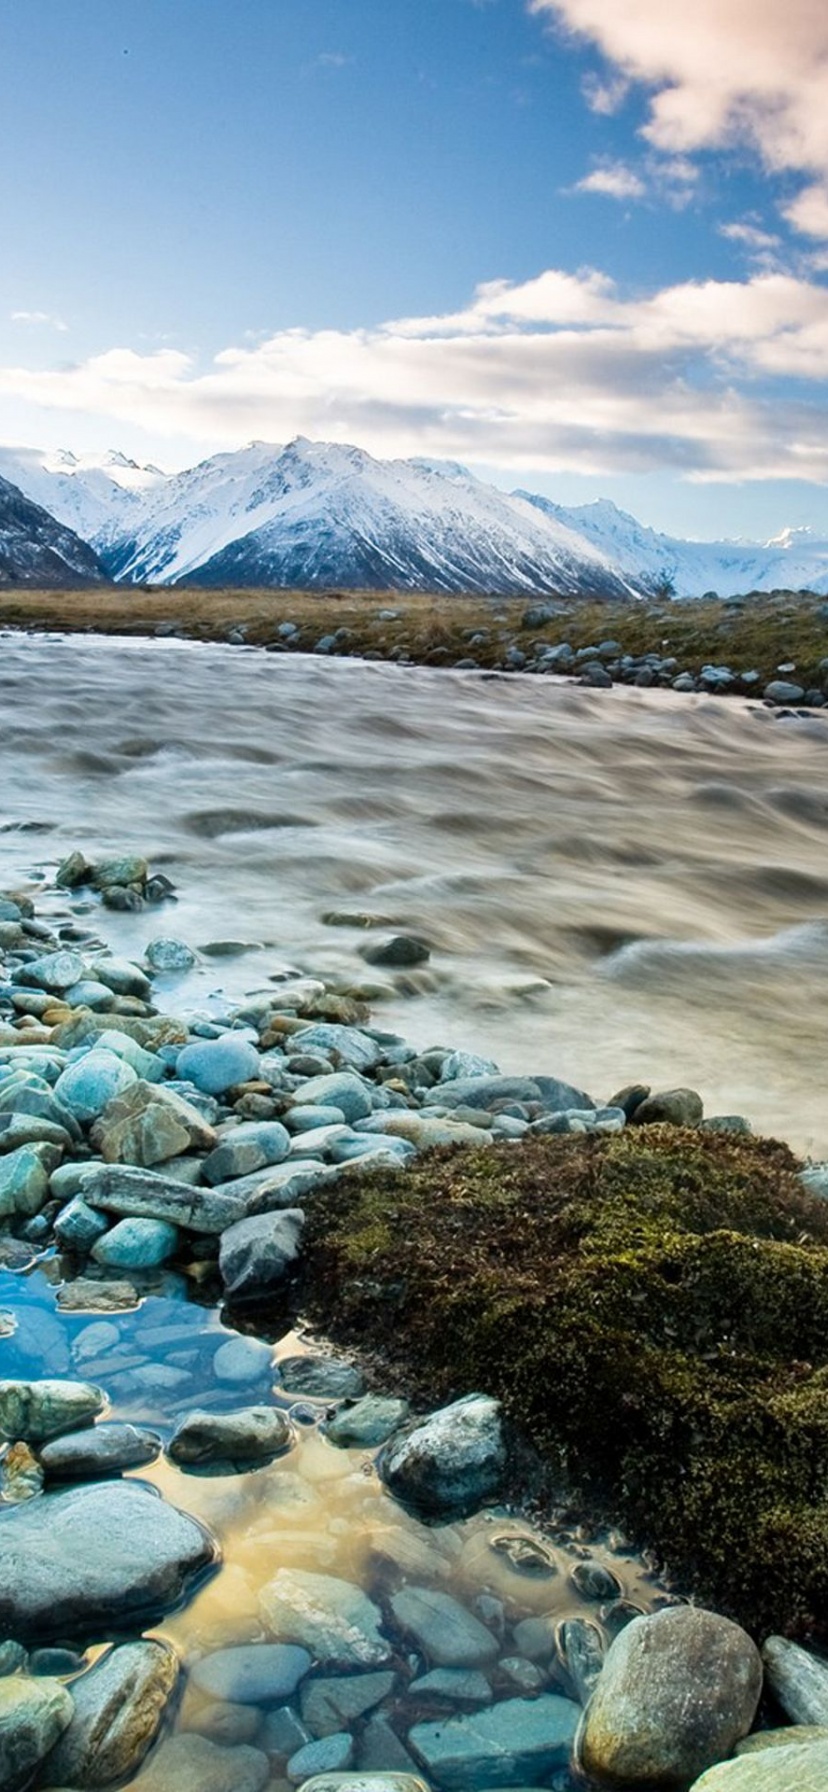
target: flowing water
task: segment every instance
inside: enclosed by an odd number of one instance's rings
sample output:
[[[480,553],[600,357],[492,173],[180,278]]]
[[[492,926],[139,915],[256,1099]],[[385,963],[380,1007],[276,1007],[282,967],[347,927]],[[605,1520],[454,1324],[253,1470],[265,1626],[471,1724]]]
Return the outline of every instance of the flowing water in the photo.
[[[375,1018],[419,1044],[447,1043],[484,1051],[508,1071],[551,1071],[603,1098],[629,1080],[698,1087],[709,1113],[739,1111],[808,1152],[828,1155],[828,1114],[823,1099],[828,1022],[827,724],[818,716],[778,719],[759,706],[644,691],[592,692],[541,680],[313,659],[179,643],[0,637],[0,889],[30,885],[45,920],[94,924],[118,954],[138,957],[153,936],[174,934],[201,951],[195,972],[156,982],[159,1004],[178,1011],[219,1005],[295,972],[373,989]],[[209,1525],[220,1541],[224,1565],[160,1630],[188,1661],[203,1651],[259,1637],[258,1591],[283,1566],[354,1578],[381,1601],[402,1575],[447,1589],[501,1634],[508,1663],[514,1626],[529,1615],[596,1616],[570,1577],[584,1553],[614,1572],[624,1597],[649,1610],[660,1590],[646,1566],[616,1541],[553,1531],[545,1536],[546,1570],[527,1576],[502,1547],[502,1536],[533,1537],[529,1522],[501,1512],[435,1528],[422,1527],[383,1492],[369,1452],[335,1449],[318,1430],[325,1406],[287,1397],[269,1363],[251,1387],[217,1382],[214,1355],[230,1334],[218,1311],[188,1302],[184,1280],[167,1274],[127,1313],[67,1314],[55,1303],[61,1261],[47,1255],[28,1276],[0,1271],[0,1300],[16,1327],[0,1340],[0,1376],[75,1375],[102,1382],[113,1413],[169,1430],[181,1412],[267,1400],[293,1410],[295,1441],[287,1457],[251,1476],[188,1475],[165,1460],[139,1473]],[[57,861],[76,846],[90,858],[137,850],[175,881],[178,902],[134,915],[100,911],[91,897],[48,891]],[[379,978],[360,954],[373,929],[420,933],[432,948],[424,969]],[[176,1723],[227,1741],[228,1716],[188,1687]],[[390,1713],[399,1735],[417,1718],[446,1712],[402,1694]],[[294,1334],[277,1342],[275,1357],[309,1346]],[[497,1696],[520,1696],[506,1669]],[[553,1663],[551,1685],[573,1692]],[[271,1787],[284,1788],[284,1766],[275,1765]]]

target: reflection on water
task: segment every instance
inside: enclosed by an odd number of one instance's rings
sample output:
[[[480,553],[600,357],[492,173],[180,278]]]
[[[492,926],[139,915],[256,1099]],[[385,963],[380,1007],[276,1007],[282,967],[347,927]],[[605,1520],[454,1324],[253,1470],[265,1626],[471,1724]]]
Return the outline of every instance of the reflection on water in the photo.
[[[115,949],[139,953],[154,934],[172,931],[200,947],[230,939],[256,949],[202,962],[191,979],[158,988],[163,1003],[203,1001],[218,986],[234,997],[261,984],[281,965],[382,988],[359,955],[365,926],[325,925],[325,915],[380,916],[431,941],[432,963],[399,983],[387,982],[377,1018],[424,1045],[438,1041],[484,1051],[508,1070],[557,1071],[602,1099],[630,1080],[699,1087],[708,1112],[743,1112],[802,1149],[828,1155],[822,1068],[828,1049],[827,723],[818,714],[781,720],[760,706],[633,689],[600,694],[543,680],[272,655],[220,646],[5,636],[0,641],[0,742],[3,770],[0,882],[13,883],[77,845],[91,857],[116,847],[145,851],[179,886],[177,908],[106,918]],[[67,919],[85,904],[63,904]]]
[[[189,1304],[176,1277],[161,1278],[158,1292],[125,1313],[64,1313],[54,1304],[61,1263],[51,1258],[27,1277],[0,1270],[0,1307],[16,1314],[16,1330],[0,1341],[1,1377],[67,1376],[99,1381],[112,1397],[106,1417],[150,1421],[166,1440],[179,1413],[199,1407],[225,1411],[250,1402],[280,1405],[295,1416],[293,1446],[271,1465],[246,1474],[186,1472],[163,1457],[134,1476],[154,1483],[167,1498],[206,1523],[221,1545],[221,1566],[186,1606],[148,1633],[172,1642],[185,1669],[183,1697],[173,1719],[174,1730],[197,1732],[221,1743],[249,1742],[270,1755],[274,1786],[281,1785],[285,1759],[300,1745],[298,1708],[275,1720],[271,1706],[245,1706],[211,1695],[189,1677],[202,1656],[229,1646],[274,1640],[262,1616],[261,1591],[280,1569],[308,1570],[358,1584],[378,1606],[389,1642],[393,1684],[382,1700],[382,1718],[402,1746],[414,1723],[448,1715],[448,1701],[411,1685],[446,1659],[437,1639],[434,1655],[395,1626],[390,1602],[401,1587],[434,1588],[450,1595],[491,1633],[492,1647],[485,1674],[496,1699],[544,1689],[577,1698],[576,1686],[553,1645],[557,1627],[577,1616],[589,1620],[607,1640],[631,1613],[621,1600],[647,1611],[663,1597],[656,1578],[619,1540],[586,1541],[571,1529],[540,1533],[523,1519],[494,1511],[449,1524],[426,1526],[405,1512],[381,1487],[372,1451],[336,1448],[320,1431],[327,1403],[287,1394],[278,1384],[278,1359],[309,1345],[293,1332],[252,1365],[248,1382],[218,1380],[217,1353],[233,1336],[214,1310]],[[377,1745],[376,1709],[355,1724],[357,1751]],[[546,1620],[546,1646],[529,1643],[526,1619]],[[84,1666],[99,1654],[103,1638],[85,1650]],[[576,1582],[587,1566],[589,1595]]]

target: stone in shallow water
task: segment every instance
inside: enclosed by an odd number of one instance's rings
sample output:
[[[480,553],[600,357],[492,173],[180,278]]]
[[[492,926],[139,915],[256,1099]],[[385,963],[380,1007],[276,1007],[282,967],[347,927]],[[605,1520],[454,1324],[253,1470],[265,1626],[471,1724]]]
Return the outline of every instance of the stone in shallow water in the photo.
[[[502,1480],[506,1457],[498,1402],[483,1394],[471,1394],[435,1412],[389,1443],[378,1462],[382,1478],[395,1496],[430,1515],[469,1512],[495,1494]]]
[[[215,1545],[203,1527],[138,1482],[116,1481],[58,1491],[0,1516],[0,1630],[17,1637],[64,1638],[111,1625],[113,1610],[124,1625],[159,1614],[182,1597],[192,1577],[215,1561]]]
[[[785,1713],[795,1724],[828,1725],[828,1663],[818,1659],[803,1648],[782,1637],[770,1636],[762,1646],[762,1655],[766,1678],[771,1691]]]
[[[253,1337],[236,1336],[229,1338],[219,1346],[213,1359],[213,1374],[218,1381],[231,1386],[257,1382],[270,1375],[273,1355],[272,1347]]]
[[[314,1680],[302,1691],[301,1710],[303,1722],[315,1738],[334,1734],[352,1726],[357,1719],[390,1695],[396,1678],[391,1670],[367,1674],[347,1675]]]
[[[288,1760],[286,1768],[287,1777],[293,1785],[299,1786],[310,1777],[326,1772],[338,1772],[347,1768],[353,1759],[354,1749],[353,1739],[349,1733],[341,1731],[307,1743]]]
[[[131,1785],[130,1792],[262,1792],[270,1777],[270,1764],[266,1755],[256,1748],[245,1745],[223,1749],[198,1734],[178,1734],[164,1742]]]
[[[47,1379],[39,1382],[0,1381],[0,1437],[12,1440],[24,1440],[30,1443],[40,1443],[85,1425],[102,1411],[105,1405],[105,1396],[101,1389],[88,1383]]]
[[[262,1617],[272,1635],[307,1647],[320,1664],[343,1667],[383,1668],[391,1657],[391,1646],[380,1634],[381,1612],[359,1587],[333,1576],[282,1569],[259,1592],[259,1606]]]
[[[690,1607],[675,1607],[632,1621],[612,1643],[586,1713],[579,1747],[582,1768],[612,1787],[638,1782],[682,1786],[733,1751],[734,1746],[752,1727],[762,1687],[762,1666],[758,1651],[744,1630],[719,1615]]]
[[[191,969],[196,963],[195,954],[186,943],[167,937],[159,937],[149,943],[145,952],[146,963],[155,971],[160,973],[179,972]]]
[[[293,1438],[291,1426],[283,1412],[276,1408],[260,1406],[245,1408],[233,1413],[213,1413],[198,1411],[186,1415],[177,1425],[168,1445],[168,1456],[182,1466],[205,1466],[211,1464],[253,1465],[269,1461],[289,1448]]]
[[[52,1787],[79,1785],[86,1789],[106,1787],[132,1775],[140,1765],[157,1734],[178,1679],[178,1662],[171,1649],[151,1639],[113,1648],[71,1685],[75,1715],[48,1761],[40,1783]]]
[[[405,1400],[373,1395],[366,1395],[352,1404],[346,1404],[322,1427],[330,1442],[342,1448],[353,1447],[369,1448],[385,1442],[409,1416],[409,1406]]]
[[[283,1281],[291,1265],[297,1259],[305,1215],[301,1209],[287,1209],[279,1212],[249,1217],[230,1225],[222,1236],[219,1257],[219,1267],[227,1296],[236,1300],[255,1301],[265,1297]]]
[[[824,1792],[828,1784],[828,1741],[775,1748],[715,1765],[692,1784],[691,1792]]]
[[[245,1705],[272,1704],[289,1699],[313,1664],[311,1656],[306,1649],[295,1645],[254,1643],[233,1646],[212,1652],[194,1664],[190,1671],[190,1677],[194,1685],[212,1697],[228,1702]]]
[[[161,1439],[157,1434],[128,1423],[111,1423],[87,1428],[47,1443],[40,1453],[40,1461],[49,1479],[62,1480],[90,1480],[119,1473],[126,1469],[142,1466],[154,1460],[161,1451]]]
[[[364,1377],[358,1366],[346,1360],[327,1356],[307,1354],[283,1358],[276,1365],[278,1378],[283,1388],[288,1392],[326,1399],[354,1397],[361,1395],[364,1389]]]
[[[411,1682],[408,1688],[408,1696],[413,1697],[444,1698],[454,1703],[461,1704],[485,1705],[492,1702],[492,1689],[487,1679],[480,1671],[457,1668],[438,1668]]]
[[[447,1789],[514,1787],[542,1783],[555,1769],[567,1766],[580,1712],[578,1705],[551,1693],[532,1700],[506,1700],[482,1712],[452,1717],[448,1721],[416,1725],[409,1734],[409,1742],[435,1783]]]
[[[429,1661],[439,1666],[460,1667],[476,1667],[493,1660],[499,1652],[498,1641],[485,1626],[448,1593],[429,1587],[406,1586],[392,1598],[391,1605],[395,1619],[401,1630],[415,1641]]]
[[[66,1688],[56,1680],[15,1675],[0,1679],[0,1784],[5,1792],[20,1792],[31,1783],[37,1769],[72,1720],[73,1700]]]

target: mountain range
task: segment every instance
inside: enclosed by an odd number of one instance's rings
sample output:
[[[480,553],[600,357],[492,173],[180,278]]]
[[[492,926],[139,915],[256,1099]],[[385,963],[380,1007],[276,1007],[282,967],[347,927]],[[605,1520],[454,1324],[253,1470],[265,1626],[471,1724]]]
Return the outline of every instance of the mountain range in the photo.
[[[791,530],[764,544],[745,541],[696,542],[669,536],[642,525],[607,500],[568,508],[528,491],[503,492],[455,464],[421,459],[379,461],[357,447],[298,439],[283,447],[262,443],[212,457],[185,471],[170,475],[113,451],[102,458],[0,447],[0,583],[77,584],[109,579],[126,584],[419,590],[437,593],[689,597],[713,590],[722,596],[780,588],[828,593],[828,541],[805,530]]]

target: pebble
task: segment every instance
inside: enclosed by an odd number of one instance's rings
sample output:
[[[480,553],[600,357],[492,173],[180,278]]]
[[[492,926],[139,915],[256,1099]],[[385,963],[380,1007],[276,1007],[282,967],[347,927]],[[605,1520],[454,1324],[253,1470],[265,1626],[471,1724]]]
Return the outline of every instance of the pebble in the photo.
[[[255,1079],[259,1072],[259,1053],[249,1040],[231,1033],[214,1040],[199,1041],[187,1046],[179,1053],[176,1065],[177,1077],[189,1080],[205,1094],[217,1096],[238,1085]]]
[[[252,1643],[224,1648],[205,1655],[191,1666],[190,1675],[193,1684],[211,1697],[244,1705],[276,1704],[291,1697],[313,1664],[307,1649],[291,1644]]]
[[[179,1246],[180,1235],[177,1227],[165,1221],[145,1218],[125,1218],[108,1231],[93,1245],[91,1254],[94,1260],[108,1267],[119,1269],[146,1271],[161,1266],[174,1256]]]
[[[231,1413],[191,1412],[179,1421],[166,1448],[171,1460],[183,1466],[192,1467],[230,1463],[248,1466],[269,1461],[289,1448],[293,1438],[291,1426],[283,1412],[275,1407],[246,1407]]]

